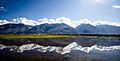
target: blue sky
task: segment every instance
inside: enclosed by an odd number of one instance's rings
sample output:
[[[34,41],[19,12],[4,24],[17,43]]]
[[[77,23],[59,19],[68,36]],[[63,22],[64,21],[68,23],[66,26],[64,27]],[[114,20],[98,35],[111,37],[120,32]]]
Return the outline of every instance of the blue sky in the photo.
[[[10,19],[23,17],[31,19],[49,18],[51,18],[55,19],[53,18],[63,17],[61,16],[71,18],[73,20],[79,20],[87,18],[91,20],[110,20],[120,22],[120,0],[0,0],[0,19],[7,19],[11,20]]]

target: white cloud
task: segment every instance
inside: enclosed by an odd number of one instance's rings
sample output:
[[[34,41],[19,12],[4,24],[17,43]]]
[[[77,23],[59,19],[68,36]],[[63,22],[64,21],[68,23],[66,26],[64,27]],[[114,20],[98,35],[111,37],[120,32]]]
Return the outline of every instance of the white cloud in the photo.
[[[10,22],[6,20],[0,20],[0,25],[6,24]]]
[[[90,24],[94,26],[99,25],[107,25],[120,26],[120,22],[107,21],[103,20],[105,21],[101,20],[90,20],[86,18],[87,19],[83,19],[78,21],[72,20],[69,18],[63,17],[59,17],[61,18],[51,19],[46,18],[35,20],[23,18],[20,18],[14,19],[11,21],[4,20],[0,20],[0,25],[6,24],[9,23],[17,23],[15,24],[22,23],[28,25],[32,25],[33,26],[42,24],[46,23],[51,24],[60,23],[64,23],[74,28],[81,24]]]
[[[83,19],[85,20],[80,20],[81,24],[83,23],[86,24],[90,24],[94,26],[99,25],[111,25],[116,26],[120,26],[120,22],[115,22],[108,20],[110,21],[104,20],[100,20],[92,21],[94,20]]]
[[[0,7],[0,11],[6,11],[4,7]]]
[[[16,23],[22,23],[27,25],[31,25],[36,26],[34,25],[38,25],[40,24],[36,21],[31,19],[21,18],[16,18],[18,19],[13,19],[13,21],[11,22]]]
[[[111,7],[116,8],[120,8],[120,5],[114,5]]]
[[[74,22],[76,21],[69,19],[71,18],[61,17],[59,18],[57,18],[56,21],[67,24],[68,25],[75,28],[77,26],[79,26]]]
[[[0,10],[4,10],[4,7],[0,7]]]
[[[45,23],[52,24],[59,23],[61,22],[57,21],[54,19],[42,18],[44,19],[39,19],[36,21],[42,24]]]

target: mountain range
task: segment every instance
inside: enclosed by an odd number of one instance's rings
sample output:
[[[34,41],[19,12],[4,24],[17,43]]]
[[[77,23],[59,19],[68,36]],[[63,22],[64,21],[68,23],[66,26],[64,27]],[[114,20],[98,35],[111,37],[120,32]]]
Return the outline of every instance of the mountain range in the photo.
[[[120,27],[119,26],[105,25],[98,25],[94,26],[90,24],[81,24],[78,26],[74,28],[64,23],[60,23],[50,24],[46,23],[38,25],[33,26],[29,25],[26,25],[22,23],[16,23],[18,24],[14,23],[7,23],[9,24],[0,25],[0,34],[120,34]]]

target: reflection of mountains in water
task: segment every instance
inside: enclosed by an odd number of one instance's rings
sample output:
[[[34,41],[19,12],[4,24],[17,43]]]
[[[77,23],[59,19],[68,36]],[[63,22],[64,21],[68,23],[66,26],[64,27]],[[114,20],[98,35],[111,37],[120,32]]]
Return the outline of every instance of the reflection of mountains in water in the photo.
[[[49,38],[33,39],[29,39],[25,38],[27,39],[11,39],[9,40],[5,39],[1,39],[0,42],[0,60],[5,61],[36,61],[120,61],[120,41],[119,39],[105,38]]]
[[[0,56],[3,55],[4,57],[4,54],[9,56],[10,55],[12,54],[14,57],[14,54],[18,54],[21,55],[22,53],[22,56],[26,56],[27,54],[28,58],[30,54],[30,57],[32,53],[32,56],[36,56],[36,57],[44,55],[48,58],[51,58],[48,56],[53,56],[55,58],[54,56],[58,57],[71,58],[72,61],[77,60],[79,60],[80,61],[81,58],[81,60],[82,61],[86,60],[87,61],[87,60],[92,61],[90,60],[100,61],[98,60],[103,61],[118,61],[120,60],[119,56],[120,58],[120,45],[114,46],[102,46],[94,45],[90,47],[83,47],[76,43],[77,42],[72,42],[74,43],[71,43],[68,45],[64,47],[48,46],[41,46],[37,44],[28,44],[20,46],[10,46],[0,45],[0,54],[1,52]]]
[[[120,40],[119,39],[105,38],[21,38],[19,39],[0,39],[0,44],[7,45],[15,45],[20,46],[26,44],[36,44],[44,46],[53,46],[64,47],[68,45],[73,42],[75,42],[84,47],[87,47],[95,45],[102,46],[113,46],[120,45]]]
[[[35,44],[28,44],[20,46],[8,46],[0,45],[0,49],[3,50],[4,49],[8,49],[9,51],[13,51],[19,53],[21,53],[28,50],[34,50],[42,52],[49,52],[54,51],[58,53],[63,54],[70,53],[72,51],[76,51],[74,50],[81,51],[82,51],[86,53],[91,53],[95,51],[101,51],[99,52],[109,51],[107,52],[112,51],[114,51],[115,49],[115,51],[120,49],[120,45],[114,46],[100,46],[94,45],[90,47],[83,47],[79,45],[75,42],[72,43],[64,47],[60,47],[50,46],[42,46]]]

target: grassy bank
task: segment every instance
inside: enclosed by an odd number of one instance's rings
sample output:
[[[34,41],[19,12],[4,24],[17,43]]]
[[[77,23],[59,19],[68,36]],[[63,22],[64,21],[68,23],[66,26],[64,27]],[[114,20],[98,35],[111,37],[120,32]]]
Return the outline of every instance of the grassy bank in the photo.
[[[81,38],[79,37],[83,38],[81,37],[88,38],[101,38],[105,37],[114,38],[120,38],[120,34],[0,34],[0,39],[6,39],[19,38],[79,38],[77,37]]]
[[[63,35],[53,34],[55,35],[51,34],[0,34],[0,38],[4,38],[2,39],[7,38],[63,38],[70,37],[70,35]]]

